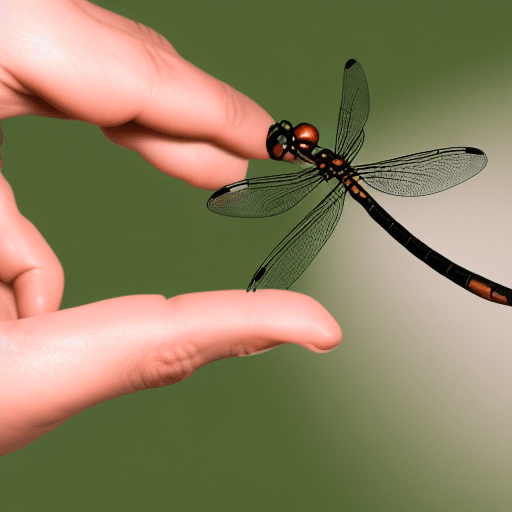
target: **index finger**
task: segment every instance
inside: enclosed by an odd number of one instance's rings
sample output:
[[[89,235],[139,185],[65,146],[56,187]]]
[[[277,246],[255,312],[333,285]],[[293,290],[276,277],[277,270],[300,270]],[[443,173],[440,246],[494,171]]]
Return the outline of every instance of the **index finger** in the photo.
[[[144,27],[146,34],[139,24],[116,16],[86,2],[62,2],[56,10],[54,2],[28,2],[31,9],[30,23],[24,16],[22,9],[13,9],[8,24],[0,37],[6,43],[2,59],[10,74],[18,81],[20,94],[36,95],[58,112],[70,117],[105,127],[122,125],[133,121],[145,127],[170,136],[183,137],[215,143],[245,158],[266,158],[265,138],[272,119],[266,111],[248,97],[181,58],[168,42]],[[23,36],[9,34],[9,26],[24,26]],[[27,105],[27,109],[35,109],[33,102]],[[13,39],[17,44],[6,44]]]

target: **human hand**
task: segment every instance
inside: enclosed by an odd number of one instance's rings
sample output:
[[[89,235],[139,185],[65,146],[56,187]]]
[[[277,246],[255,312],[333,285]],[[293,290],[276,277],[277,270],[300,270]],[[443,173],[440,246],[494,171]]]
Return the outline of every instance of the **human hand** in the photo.
[[[74,415],[98,403],[133,391],[172,384],[190,376],[196,369],[218,359],[255,353],[283,343],[296,343],[316,352],[331,350],[341,341],[341,330],[330,314],[312,298],[292,292],[263,290],[250,294],[240,290],[187,294],[168,299],[154,295],[120,297],[59,311],[65,275],[57,258],[37,229],[19,213],[10,186],[0,173],[0,454],[12,452],[50,431]],[[37,115],[80,120],[97,125],[111,141],[136,151],[163,172],[203,188],[215,188],[243,178],[249,158],[266,158],[265,137],[272,120],[268,114],[250,99],[183,60],[164,38],[147,28],[83,0],[5,0],[0,2],[0,119],[22,115]]]

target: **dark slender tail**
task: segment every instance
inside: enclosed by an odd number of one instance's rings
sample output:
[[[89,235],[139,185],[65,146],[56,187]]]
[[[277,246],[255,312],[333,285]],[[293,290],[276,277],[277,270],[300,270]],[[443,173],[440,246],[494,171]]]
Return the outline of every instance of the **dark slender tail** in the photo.
[[[396,240],[415,256],[424,262],[435,271],[474,294],[484,299],[503,305],[512,306],[512,290],[472,272],[454,263],[429,247],[414,236],[399,223],[394,220],[361,186],[360,183],[349,179],[345,184],[350,195],[363,206],[370,216]]]

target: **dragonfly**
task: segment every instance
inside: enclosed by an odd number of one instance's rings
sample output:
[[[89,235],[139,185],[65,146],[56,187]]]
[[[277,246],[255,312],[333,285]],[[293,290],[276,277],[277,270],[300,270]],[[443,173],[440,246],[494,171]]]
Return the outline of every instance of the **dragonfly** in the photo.
[[[485,167],[488,159],[482,150],[471,147],[450,147],[421,152],[366,165],[351,165],[364,143],[364,127],[369,114],[369,88],[361,63],[351,58],[345,63],[342,91],[334,151],[319,146],[319,131],[312,125],[304,122],[294,126],[287,120],[271,125],[266,142],[267,151],[272,159],[298,163],[304,168],[292,173],[247,179],[225,186],[214,192],[207,202],[208,209],[219,214],[236,217],[267,217],[280,214],[294,207],[322,183],[328,182],[331,186],[315,207],[308,212],[300,223],[283,239],[258,268],[248,286],[247,291],[267,288],[288,289],[311,263],[332,234],[340,218],[347,193],[364,208],[369,215],[399,243],[428,266],[454,283],[482,298],[499,304],[512,306],[512,290],[459,266],[429,247],[412,234],[383,209],[367,191],[363,184],[388,194],[407,197],[416,197],[444,191],[473,177]]]

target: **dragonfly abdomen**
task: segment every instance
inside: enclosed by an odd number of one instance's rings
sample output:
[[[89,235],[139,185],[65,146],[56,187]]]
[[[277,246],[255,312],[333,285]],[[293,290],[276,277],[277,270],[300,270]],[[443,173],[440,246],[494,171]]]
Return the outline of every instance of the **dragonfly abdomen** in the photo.
[[[474,294],[489,301],[504,305],[512,306],[512,290],[468,270],[456,264],[436,251],[427,246],[395,220],[357,183],[350,179],[344,182],[349,193],[358,203],[362,205],[370,216],[398,242],[402,245],[412,254],[424,262],[435,271]]]

